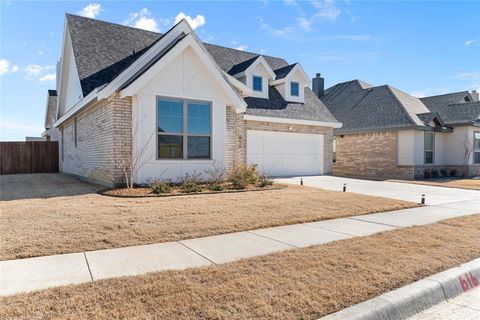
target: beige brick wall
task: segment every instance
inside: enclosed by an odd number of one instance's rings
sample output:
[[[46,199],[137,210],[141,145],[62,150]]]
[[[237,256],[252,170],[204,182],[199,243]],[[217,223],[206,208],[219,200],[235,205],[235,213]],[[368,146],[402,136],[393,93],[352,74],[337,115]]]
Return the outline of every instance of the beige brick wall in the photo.
[[[413,166],[397,166],[397,131],[386,131],[384,132],[377,132],[357,134],[349,134],[341,136],[337,134],[336,141],[336,162],[333,166],[333,174],[339,176],[360,177],[380,179],[387,178],[413,179],[414,170]]]
[[[237,113],[233,107],[227,106],[226,113],[226,130],[227,134],[226,141],[226,163],[227,173],[230,174],[235,167],[237,166],[246,165],[246,125],[244,119],[243,120],[244,113]]]
[[[320,134],[324,135],[324,174],[332,174],[332,158],[333,154],[332,152],[333,148],[332,144],[333,138],[333,128],[329,127],[314,126],[308,125],[289,124],[277,123],[266,122],[260,121],[252,121],[248,120],[250,121],[246,121],[246,129],[255,130],[269,131],[286,132],[298,133],[315,134]]]
[[[131,98],[120,99],[116,94],[108,99],[95,104],[76,116],[77,136],[77,143],[75,147],[75,119],[72,119],[63,125],[63,144],[60,140],[60,171],[82,177],[93,182],[109,185],[124,183],[124,176],[123,171],[120,167],[120,162],[131,154]]]

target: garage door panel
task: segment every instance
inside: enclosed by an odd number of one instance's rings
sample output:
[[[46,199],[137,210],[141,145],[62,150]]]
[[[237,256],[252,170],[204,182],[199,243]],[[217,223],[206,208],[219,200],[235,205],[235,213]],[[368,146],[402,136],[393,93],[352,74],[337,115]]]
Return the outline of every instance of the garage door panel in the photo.
[[[280,132],[247,130],[247,162],[250,164],[257,164],[261,172],[274,176],[303,175],[314,175],[323,173],[323,135],[306,134],[302,134],[287,132]]]

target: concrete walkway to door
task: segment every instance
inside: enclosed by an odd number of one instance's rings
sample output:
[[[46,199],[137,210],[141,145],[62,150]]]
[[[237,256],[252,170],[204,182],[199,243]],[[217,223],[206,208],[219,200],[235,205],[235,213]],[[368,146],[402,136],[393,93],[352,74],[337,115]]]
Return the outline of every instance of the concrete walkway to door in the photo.
[[[305,179],[305,184],[330,189],[334,189],[342,186],[344,181],[348,182],[349,191],[367,194],[381,195],[390,194],[392,198],[408,200],[418,199],[420,193],[425,192],[435,205],[338,219],[246,231],[179,241],[84,252],[24,259],[0,261],[0,296],[98,280],[108,278],[137,275],[166,270],[175,270],[226,263],[246,258],[313,245],[318,245],[354,237],[365,236],[384,231],[437,222],[441,220],[478,213],[480,212],[479,191],[407,185],[403,184],[381,183],[329,177],[310,177]],[[283,180],[279,181],[298,183],[298,179]],[[410,186],[414,191],[409,190]]]
[[[436,205],[464,201],[477,201],[480,212],[480,191],[422,185],[384,181],[377,181],[357,179],[329,176],[308,176],[302,177],[281,178],[275,180],[280,183],[300,184],[300,179],[302,178],[305,186],[315,187],[330,190],[341,191],[345,183],[348,192],[357,193],[367,195],[377,196],[407,201],[420,202],[422,195],[425,194],[427,205]]]

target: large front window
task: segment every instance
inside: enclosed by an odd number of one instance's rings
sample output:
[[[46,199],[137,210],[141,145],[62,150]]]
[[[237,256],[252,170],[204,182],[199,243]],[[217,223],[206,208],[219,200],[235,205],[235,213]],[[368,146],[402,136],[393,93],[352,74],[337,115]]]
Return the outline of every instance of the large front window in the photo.
[[[480,164],[480,132],[474,132],[474,163],[476,164]]]
[[[211,104],[207,102],[203,102],[184,100],[158,98],[157,103],[158,151],[157,157],[161,159],[211,159]]]
[[[434,133],[432,132],[425,132],[424,143],[424,163],[427,164],[433,164],[434,160]]]

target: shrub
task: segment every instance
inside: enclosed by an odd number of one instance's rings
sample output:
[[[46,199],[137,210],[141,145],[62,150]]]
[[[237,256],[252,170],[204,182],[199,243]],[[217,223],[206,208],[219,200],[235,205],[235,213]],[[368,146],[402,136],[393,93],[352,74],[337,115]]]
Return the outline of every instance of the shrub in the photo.
[[[210,185],[220,185],[225,179],[226,173],[224,169],[215,164],[209,169],[204,171],[207,175],[207,179]]]
[[[440,172],[441,176],[445,178],[446,177],[448,177],[449,173],[447,169],[441,169]]]
[[[456,177],[457,175],[457,170],[456,169],[452,169],[449,174],[450,174],[450,177]]]
[[[195,193],[203,191],[203,187],[199,184],[201,183],[200,177],[200,174],[195,174],[195,173],[191,175],[188,173],[186,173],[185,176],[179,177],[178,179],[182,194],[183,193]]]
[[[159,182],[154,182],[151,186],[153,192],[156,194],[170,193],[172,189],[171,183],[170,182],[158,181]]]
[[[234,189],[243,189],[247,187],[245,186],[251,185],[255,185],[259,182],[260,178],[256,165],[252,165],[248,166],[244,166],[236,167],[230,177],[230,180]]]
[[[437,169],[433,169],[431,172],[432,179],[433,178],[437,178],[438,176],[438,171]]]
[[[263,175],[260,177],[259,186],[263,188],[269,186],[273,185],[273,180],[269,178],[268,177],[267,175]]]
[[[208,187],[209,190],[212,191],[222,191],[224,190],[224,186],[219,184],[210,184]]]
[[[427,169],[425,169],[423,174],[423,178],[426,179],[430,179],[432,175],[431,174],[431,170]]]

